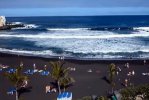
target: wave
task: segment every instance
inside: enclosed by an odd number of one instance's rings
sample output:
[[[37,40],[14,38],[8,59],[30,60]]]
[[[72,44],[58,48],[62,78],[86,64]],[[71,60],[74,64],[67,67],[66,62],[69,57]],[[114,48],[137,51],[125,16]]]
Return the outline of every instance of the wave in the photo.
[[[52,31],[77,31],[84,30],[88,30],[90,28],[47,28],[47,30]]]
[[[108,31],[121,30],[130,30],[131,31],[136,30],[140,30],[149,31],[149,27],[95,27],[93,28],[47,28],[47,30],[52,31],[74,31],[85,30],[98,31]]]
[[[13,22],[10,24],[24,24],[21,22]]]
[[[136,27],[133,29],[138,30],[140,30],[149,32],[149,27]]]
[[[135,58],[148,58],[149,52],[149,50],[133,51],[133,53],[133,54],[132,53],[132,52],[117,52],[118,53],[114,52],[107,52],[105,53],[101,52],[96,53],[96,56],[94,52],[86,54],[86,52],[78,53],[79,52],[66,53],[66,52],[62,54],[57,54],[50,50],[34,51],[21,50],[17,49],[10,49],[0,48],[0,52],[4,53],[13,54],[19,55],[30,56],[36,56],[48,58],[53,57],[64,56],[70,58],[98,58],[96,59],[105,58],[131,58],[129,57]],[[135,55],[134,57],[129,55],[131,54],[129,53],[131,53],[132,56],[134,53]],[[137,55],[140,51],[142,54]],[[128,54],[129,56],[127,56]]]
[[[20,55],[18,54],[27,55],[37,55],[35,56],[40,55],[38,56],[43,55],[44,55],[44,56],[48,54],[49,55],[54,55],[52,54],[57,55],[55,54],[51,51],[50,50],[36,51],[30,51],[24,50],[14,49],[10,49],[0,48],[0,52],[13,54],[17,54]]]
[[[9,38],[32,38],[39,39],[37,38],[42,39],[101,39],[116,38],[126,38],[141,37],[149,37],[149,33],[135,33],[131,34],[113,34],[105,35],[107,34],[103,35],[94,35],[96,36],[88,35],[76,35],[74,34],[70,35],[62,34],[56,35],[58,34],[54,35],[56,34],[40,34],[34,35],[20,34],[22,35],[18,34],[0,34],[0,37]]]
[[[109,31],[113,30],[111,31],[118,30],[133,30],[133,27],[99,27],[95,28],[91,28],[88,30],[95,30],[104,31],[107,30]]]
[[[35,24],[26,24],[22,22],[13,22],[10,24],[15,25],[21,25],[19,24],[24,25],[24,27],[20,27],[14,28],[12,29],[34,29],[40,27]]]

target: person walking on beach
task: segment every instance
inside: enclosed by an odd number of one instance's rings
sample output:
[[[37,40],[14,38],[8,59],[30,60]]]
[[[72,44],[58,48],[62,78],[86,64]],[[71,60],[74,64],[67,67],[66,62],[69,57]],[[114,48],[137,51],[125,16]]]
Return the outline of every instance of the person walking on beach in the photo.
[[[36,64],[34,62],[33,67],[34,71],[36,68]]]
[[[130,67],[128,61],[126,64],[127,69],[128,68]]]
[[[146,60],[143,61],[145,66],[146,63]]]
[[[46,70],[47,69],[47,65],[44,65],[44,69]]]
[[[21,60],[20,67],[23,67],[23,62]]]
[[[133,69],[132,73],[133,77],[135,75],[135,71]]]
[[[129,86],[128,85],[128,79],[125,79],[125,87]]]

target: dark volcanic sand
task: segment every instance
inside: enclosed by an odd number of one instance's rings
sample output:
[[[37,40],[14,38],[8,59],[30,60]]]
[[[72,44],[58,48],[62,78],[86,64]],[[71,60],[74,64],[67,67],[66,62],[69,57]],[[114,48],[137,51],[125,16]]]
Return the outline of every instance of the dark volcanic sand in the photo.
[[[99,95],[106,95],[107,92],[111,90],[111,86],[102,78],[109,75],[107,74],[108,66],[110,63],[114,63],[122,69],[122,73],[121,71],[118,76],[115,77],[116,85],[115,90],[118,89],[125,87],[120,83],[124,82],[125,77],[126,78],[130,78],[130,82],[134,84],[135,85],[149,83],[149,76],[144,76],[143,77],[142,72],[149,72],[149,63],[148,59],[146,65],[143,64],[143,60],[132,60],[134,59],[126,60],[94,60],[90,61],[84,60],[72,60],[68,59],[70,60],[65,60],[65,65],[63,66],[70,67],[75,67],[77,71],[71,71],[70,74],[75,80],[75,82],[73,86],[67,88],[66,91],[71,91],[73,94],[73,100],[76,100],[84,96]],[[56,100],[58,93],[50,93],[46,94],[45,91],[45,86],[51,84],[49,83],[53,81],[50,76],[42,76],[38,73],[33,74],[35,75],[30,75],[29,78],[29,83],[28,87],[30,87],[31,91],[23,93],[20,96],[21,100]],[[14,67],[19,66],[21,61],[24,63],[24,70],[27,69],[33,69],[33,64],[36,63],[37,68],[40,69],[44,69],[43,65],[47,64],[47,70],[51,71],[50,70],[50,67],[49,62],[59,60],[55,58],[51,59],[36,57],[28,57],[12,55],[0,53],[0,64],[9,65],[10,67]],[[3,76],[4,71],[0,73],[0,99],[3,100],[15,100],[15,95],[11,96],[6,94],[7,90],[12,86],[8,80]],[[133,69],[135,72],[135,76],[127,76],[128,71],[132,71]],[[124,64],[129,61],[130,67],[129,69],[125,68],[124,69]],[[92,71],[90,74],[88,71],[90,68]]]

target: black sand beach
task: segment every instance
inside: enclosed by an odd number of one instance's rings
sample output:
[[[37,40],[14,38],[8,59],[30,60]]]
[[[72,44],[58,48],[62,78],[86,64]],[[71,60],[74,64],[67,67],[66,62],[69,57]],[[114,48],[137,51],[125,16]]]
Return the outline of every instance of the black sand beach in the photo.
[[[111,91],[111,87],[109,83],[107,83],[104,79],[104,77],[108,76],[108,65],[112,63],[114,63],[121,68],[122,71],[115,77],[116,86],[114,90],[120,89],[125,87],[120,83],[123,83],[126,78],[131,80],[129,82],[135,85],[135,86],[141,84],[149,83],[149,76],[143,76],[142,73],[149,73],[149,60],[146,60],[146,64],[144,66],[143,60],[132,60],[134,59],[126,60],[80,60],[66,59],[65,62],[64,66],[69,67],[75,68],[76,70],[70,72],[70,76],[71,76],[75,79],[75,83],[71,86],[66,89],[66,91],[68,91],[72,92],[72,94],[73,100],[76,100],[84,96],[99,95],[106,95],[108,91]],[[45,91],[45,87],[50,84],[53,80],[52,80],[50,75],[48,76],[42,76],[38,73],[33,74],[35,75],[29,75],[29,82],[28,86],[31,90],[25,92],[20,95],[21,100],[56,100],[58,93],[50,93],[46,94]],[[50,66],[49,62],[51,61],[55,61],[59,60],[56,58],[50,59],[46,58],[34,57],[30,57],[14,55],[0,53],[0,64],[8,65],[8,66],[12,67],[16,67],[20,65],[20,62],[23,62],[24,66],[24,70],[29,69],[33,69],[33,64],[35,63],[38,69],[43,70],[46,63],[47,67],[47,70],[51,71],[50,70]],[[1,100],[15,100],[15,95],[9,95],[6,93],[9,88],[13,87],[7,79],[2,75],[5,71],[0,72],[0,96]],[[127,76],[127,72],[134,70],[136,75],[132,76]],[[125,68],[124,66],[127,62],[130,64],[130,68]],[[90,70],[93,72],[88,72]]]

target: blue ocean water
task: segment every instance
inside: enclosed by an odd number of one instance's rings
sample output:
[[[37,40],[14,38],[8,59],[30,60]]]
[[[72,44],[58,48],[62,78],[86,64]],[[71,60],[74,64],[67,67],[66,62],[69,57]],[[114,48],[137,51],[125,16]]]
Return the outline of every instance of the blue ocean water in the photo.
[[[52,17],[8,17],[7,20],[8,22],[25,24],[25,28],[17,28],[10,30],[0,31],[0,52],[13,53],[15,54],[30,55],[46,57],[57,56],[62,56],[74,58],[91,58],[98,59],[105,58],[103,59],[112,58],[120,58],[124,59],[131,58],[149,58],[149,16],[142,16],[82,16],[78,17],[74,16]]]

